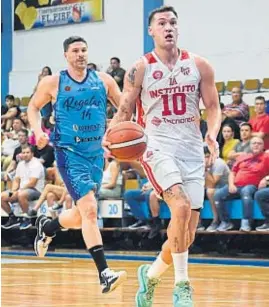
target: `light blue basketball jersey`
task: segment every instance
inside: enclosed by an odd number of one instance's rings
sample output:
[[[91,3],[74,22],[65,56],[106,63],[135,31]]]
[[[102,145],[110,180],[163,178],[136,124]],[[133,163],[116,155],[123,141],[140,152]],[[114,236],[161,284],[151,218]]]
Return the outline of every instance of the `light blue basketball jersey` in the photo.
[[[57,100],[53,107],[55,115],[55,124],[54,131],[52,134],[51,139],[55,147],[64,148],[86,157],[93,157],[104,153],[101,144],[105,132],[106,124],[106,107],[107,97],[105,88],[103,82],[94,71],[88,70],[85,78],[81,83],[71,78],[67,70],[60,72],[59,86]]]

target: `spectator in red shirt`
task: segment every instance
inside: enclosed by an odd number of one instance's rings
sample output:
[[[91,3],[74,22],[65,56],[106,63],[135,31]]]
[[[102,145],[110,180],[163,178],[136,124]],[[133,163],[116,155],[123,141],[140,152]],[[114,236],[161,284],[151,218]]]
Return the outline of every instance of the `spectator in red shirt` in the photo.
[[[252,126],[253,129],[252,136],[257,136],[263,138],[264,142],[264,146],[265,150],[269,149],[269,116],[266,112],[266,108],[265,99],[263,96],[257,96],[255,100],[255,107],[256,117],[253,118],[249,121]]]
[[[240,230],[245,231],[251,231],[250,221],[252,217],[254,195],[265,176],[269,175],[269,154],[264,152],[264,143],[262,138],[258,137],[251,138],[251,153],[238,158],[235,163],[229,176],[229,183],[215,193],[214,199],[215,203],[221,223],[217,230],[220,231],[226,231],[232,229],[233,225],[230,221],[228,211],[225,204],[225,200],[237,198],[241,198],[243,206],[243,217]]]
[[[249,108],[247,104],[242,100],[242,92],[240,88],[236,87],[232,89],[232,103],[225,106],[222,112],[226,117],[234,119],[237,124],[239,125],[244,122],[247,122],[249,119]]]

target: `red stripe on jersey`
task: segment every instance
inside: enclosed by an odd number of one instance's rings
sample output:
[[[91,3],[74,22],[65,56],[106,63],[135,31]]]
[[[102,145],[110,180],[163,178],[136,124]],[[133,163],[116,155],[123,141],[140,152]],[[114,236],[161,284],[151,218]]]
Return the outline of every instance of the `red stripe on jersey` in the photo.
[[[143,118],[144,114],[144,110],[143,110],[141,97],[139,96],[137,99],[136,105],[137,107],[137,122],[141,127],[145,128],[145,123]]]
[[[181,60],[185,60],[190,58],[189,53],[185,50],[181,50]]]
[[[158,63],[157,62],[157,61],[153,55],[152,53],[147,53],[146,55],[145,53],[146,60],[147,58],[148,64]]]
[[[163,190],[159,185],[156,180],[154,176],[150,166],[141,158],[140,161],[146,173],[148,179],[151,183],[156,192],[160,195],[162,194]]]

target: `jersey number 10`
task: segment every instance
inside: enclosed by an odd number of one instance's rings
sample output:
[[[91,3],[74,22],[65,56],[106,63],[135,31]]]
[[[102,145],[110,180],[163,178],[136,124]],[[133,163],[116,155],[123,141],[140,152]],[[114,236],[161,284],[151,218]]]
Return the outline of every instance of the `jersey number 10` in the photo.
[[[167,94],[161,96],[161,97],[163,101],[163,107],[162,116],[168,116],[173,114],[176,115],[182,115],[186,113],[186,94],[182,93],[174,93],[176,94],[172,94],[172,109],[171,111],[170,106],[171,102],[169,100],[169,95]]]

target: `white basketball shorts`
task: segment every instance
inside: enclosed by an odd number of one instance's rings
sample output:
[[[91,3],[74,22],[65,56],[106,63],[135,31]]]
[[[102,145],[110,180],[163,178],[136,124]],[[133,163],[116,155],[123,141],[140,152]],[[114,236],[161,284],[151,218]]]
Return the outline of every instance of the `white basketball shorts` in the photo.
[[[191,209],[199,209],[203,207],[204,197],[204,188],[205,184],[204,173],[205,169],[204,162],[200,161],[187,161],[168,154],[155,149],[148,148],[144,154],[142,159],[140,160],[148,179],[151,183],[156,193],[161,196],[164,191],[176,184],[181,184],[184,190],[191,202]]]

